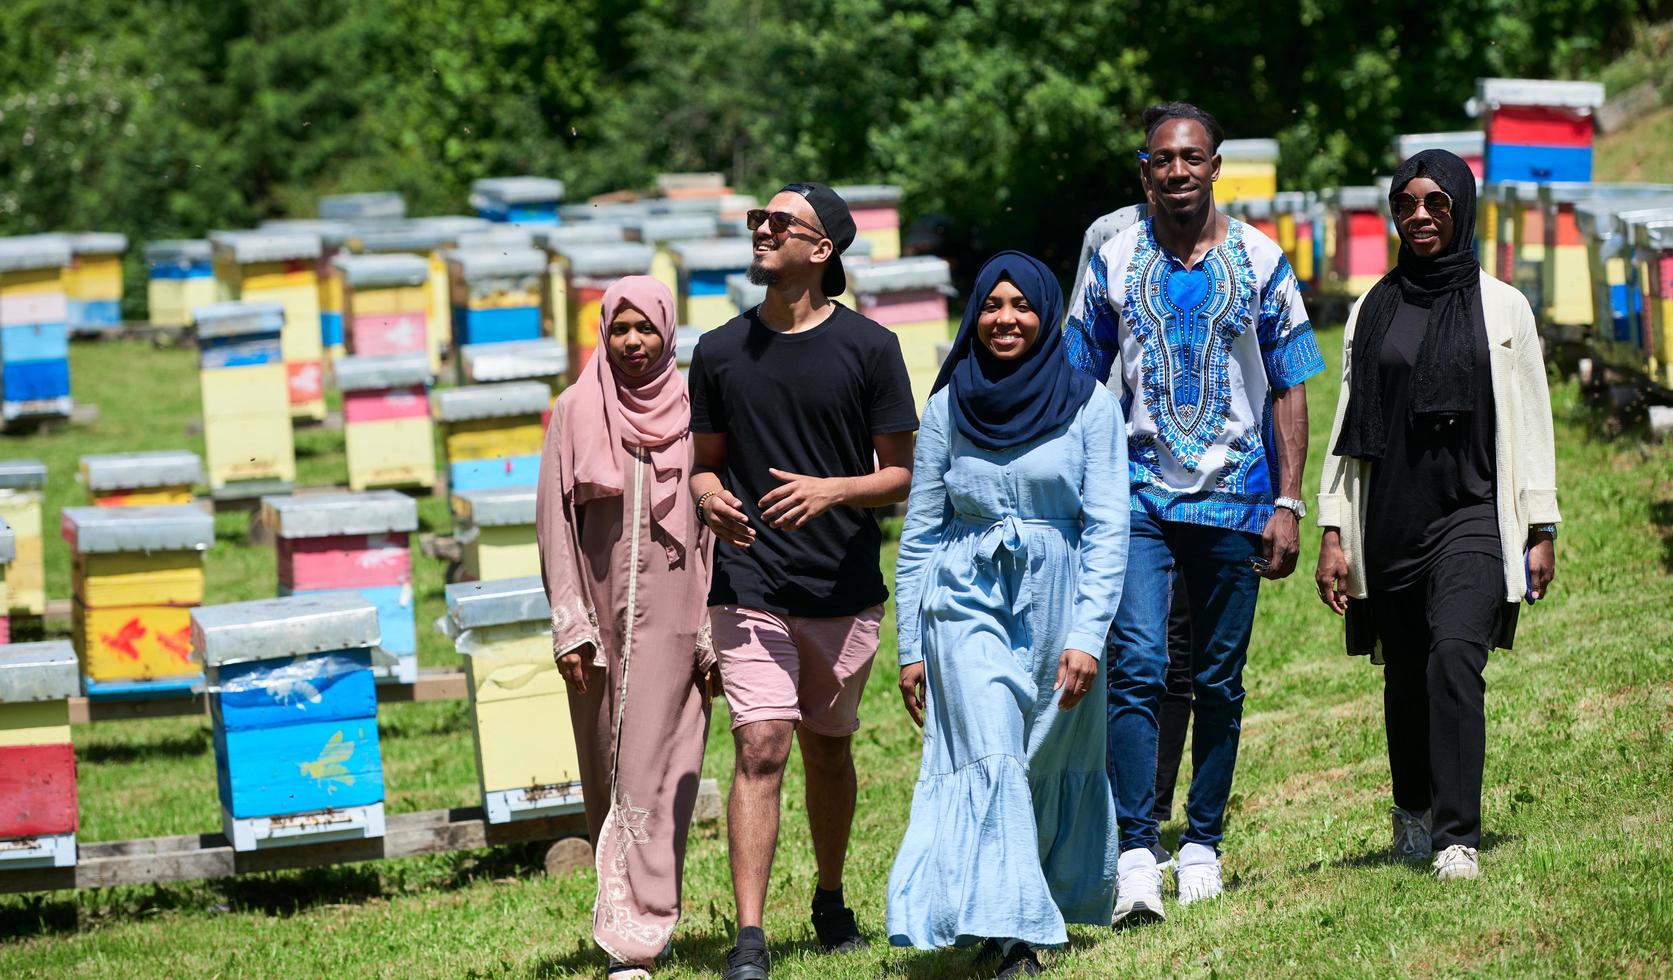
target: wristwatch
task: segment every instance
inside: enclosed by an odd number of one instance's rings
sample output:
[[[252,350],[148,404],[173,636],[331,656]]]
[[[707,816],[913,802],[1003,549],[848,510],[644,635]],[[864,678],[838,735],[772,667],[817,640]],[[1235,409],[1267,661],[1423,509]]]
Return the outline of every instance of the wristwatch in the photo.
[[[1298,520],[1306,517],[1307,509],[1302,500],[1290,497],[1278,496],[1274,501],[1274,506],[1292,511]]]
[[[1542,532],[1550,535],[1554,541],[1557,535],[1557,526],[1554,522],[1553,523],[1537,524],[1530,526],[1530,533],[1538,533]]]

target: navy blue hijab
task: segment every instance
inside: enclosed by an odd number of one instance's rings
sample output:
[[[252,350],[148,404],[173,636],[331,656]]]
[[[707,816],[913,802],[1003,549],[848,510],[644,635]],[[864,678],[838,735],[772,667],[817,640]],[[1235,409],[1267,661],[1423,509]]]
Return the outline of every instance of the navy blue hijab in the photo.
[[[975,445],[992,451],[1024,445],[1068,423],[1092,395],[1096,381],[1070,364],[1065,351],[1062,327],[1065,303],[1057,279],[1041,261],[1017,251],[1003,251],[990,258],[979,271],[958,333],[931,392],[950,386],[950,416],[961,433]],[[978,338],[977,322],[987,297],[1003,278],[1011,281],[1039,315],[1040,327],[1034,343],[1015,361],[997,359]]]

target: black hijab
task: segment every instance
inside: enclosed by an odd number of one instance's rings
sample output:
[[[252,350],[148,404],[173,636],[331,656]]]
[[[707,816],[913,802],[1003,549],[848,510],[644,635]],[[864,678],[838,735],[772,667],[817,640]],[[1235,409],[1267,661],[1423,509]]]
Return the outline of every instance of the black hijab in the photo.
[[[1037,259],[1016,251],[1003,251],[990,258],[979,271],[958,333],[931,391],[950,386],[949,412],[960,433],[983,449],[998,450],[1023,445],[1069,422],[1091,396],[1096,381],[1071,365],[1065,352],[1062,327],[1064,303],[1060,286],[1051,271]],[[995,357],[977,337],[977,322],[986,299],[1002,278],[1013,283],[1037,313],[1041,322],[1036,340],[1018,359],[1005,361]]]
[[[1452,240],[1435,258],[1419,258],[1402,239],[1396,266],[1371,289],[1361,307],[1352,348],[1350,397],[1335,454],[1373,460],[1380,458],[1385,447],[1379,363],[1382,344],[1402,301],[1429,309],[1426,329],[1417,353],[1410,384],[1409,411],[1413,420],[1455,417],[1470,413],[1475,405],[1477,324],[1483,320],[1479,281],[1480,269],[1473,247],[1476,204],[1475,176],[1463,159],[1445,150],[1429,149],[1412,156],[1397,169],[1390,188],[1391,197],[1420,174],[1436,182],[1452,199]]]

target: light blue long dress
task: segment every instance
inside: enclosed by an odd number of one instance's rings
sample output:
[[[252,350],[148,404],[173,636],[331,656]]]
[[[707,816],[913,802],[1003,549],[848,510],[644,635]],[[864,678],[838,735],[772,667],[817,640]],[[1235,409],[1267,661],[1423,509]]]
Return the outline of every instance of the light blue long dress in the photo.
[[[924,662],[927,697],[922,760],[908,828],[888,881],[887,926],[892,944],[926,949],[1014,938],[1042,947],[1066,943],[1066,922],[1107,926],[1112,912],[1118,854],[1115,810],[1105,767],[1106,698],[1102,660],[1105,638],[1120,595],[1126,561],[1129,505],[1124,426],[1116,398],[1100,386],[1070,423],[1031,443],[997,453],[973,445],[950,423],[947,389],[930,398],[917,440],[914,477],[896,571],[900,663]],[[1062,651],[1075,648],[1101,659],[1090,693],[1071,711],[1061,711],[1053,686]]]

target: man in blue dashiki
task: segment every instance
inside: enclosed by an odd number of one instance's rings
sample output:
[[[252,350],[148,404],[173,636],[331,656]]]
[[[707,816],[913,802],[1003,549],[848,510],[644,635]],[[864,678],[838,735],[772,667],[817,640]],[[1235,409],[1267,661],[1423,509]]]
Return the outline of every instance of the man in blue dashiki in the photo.
[[[1116,926],[1164,919],[1153,807],[1157,762],[1158,713],[1165,688],[1170,579],[1178,569],[1191,610],[1194,695],[1193,772],[1175,875],[1181,904],[1217,896],[1222,891],[1218,849],[1236,760],[1243,696],[1242,674],[1261,577],[1280,580],[1295,567],[1307,430],[1304,381],[1324,368],[1294,276],[1279,246],[1253,228],[1219,213],[1213,197],[1222,131],[1211,115],[1187,103],[1167,103],[1145,111],[1146,146],[1139,168],[1153,214],[1115,235],[1092,256],[1067,318],[1067,349],[1072,362],[1119,392],[1127,424],[1132,523],[1124,593],[1108,639],[1109,773],[1116,797],[1120,837]]]

